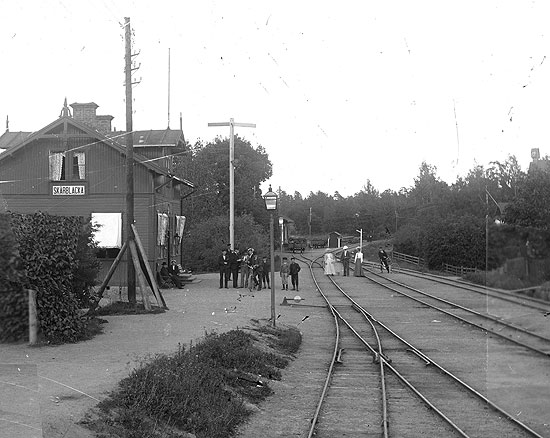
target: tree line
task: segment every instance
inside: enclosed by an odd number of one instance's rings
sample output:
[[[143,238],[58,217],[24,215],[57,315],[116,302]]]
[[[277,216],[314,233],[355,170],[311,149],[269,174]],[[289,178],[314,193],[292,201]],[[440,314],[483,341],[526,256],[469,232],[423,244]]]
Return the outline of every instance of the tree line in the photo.
[[[296,234],[303,237],[324,237],[333,230],[348,236],[358,236],[357,230],[362,229],[364,238],[375,240],[392,236],[394,245],[404,252],[426,258],[431,268],[447,263],[486,269],[485,240],[489,235],[489,268],[498,267],[505,257],[518,256],[527,250],[539,257],[547,257],[550,210],[550,162],[548,156],[540,160],[542,165],[527,171],[522,170],[515,156],[510,155],[503,161],[493,161],[486,167],[478,164],[450,185],[439,178],[436,167],[425,162],[421,164],[411,186],[397,190],[378,191],[368,180],[358,192],[350,196],[343,196],[339,193],[311,192],[305,197],[300,192],[288,193],[282,188],[278,190],[279,200],[278,214],[294,220]],[[186,153],[177,158],[175,173],[193,181],[198,189],[184,199],[184,211],[190,225],[184,240],[195,251],[188,261],[192,266],[194,258],[202,258],[201,268],[206,268],[218,251],[228,240],[226,228],[229,205],[229,139],[219,137],[208,143],[199,141],[194,145],[187,145]],[[272,165],[267,152],[261,145],[254,148],[248,140],[235,136],[235,239],[237,247],[245,248],[253,245],[267,251],[269,217],[264,204],[260,185],[272,176]],[[208,254],[196,255],[199,248]]]

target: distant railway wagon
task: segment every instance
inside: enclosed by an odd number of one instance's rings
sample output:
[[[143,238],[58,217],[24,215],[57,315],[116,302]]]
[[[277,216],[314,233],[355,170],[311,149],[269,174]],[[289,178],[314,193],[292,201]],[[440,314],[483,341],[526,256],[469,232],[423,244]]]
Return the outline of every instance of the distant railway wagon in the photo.
[[[290,237],[288,242],[287,249],[287,250],[293,252],[291,253],[299,252],[301,253],[306,249],[307,245],[307,239],[303,238],[294,238]]]
[[[325,248],[325,247],[327,244],[327,239],[317,238],[316,239],[312,239],[310,242],[310,247],[313,248]]]

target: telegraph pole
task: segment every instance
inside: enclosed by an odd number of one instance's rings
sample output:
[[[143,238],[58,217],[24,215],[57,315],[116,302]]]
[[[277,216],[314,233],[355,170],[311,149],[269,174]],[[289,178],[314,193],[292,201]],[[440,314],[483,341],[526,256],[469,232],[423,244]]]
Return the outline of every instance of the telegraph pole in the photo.
[[[309,231],[309,237],[311,243],[312,233],[311,227],[312,213],[312,207],[310,207],[309,210],[309,219],[308,223]]]
[[[226,126],[230,126],[230,143],[229,166],[230,190],[230,224],[229,228],[230,240],[230,244],[231,250],[234,250],[234,126],[255,128],[257,124],[249,123],[235,123],[232,117],[229,122],[212,123],[208,123],[208,127]]]
[[[125,89],[126,111],[126,183],[127,187],[126,200],[126,217],[125,236],[128,243],[133,239],[133,235],[131,227],[134,222],[134,171],[133,137],[132,102],[132,71],[138,68],[132,68],[132,48],[130,18],[125,16]],[[135,268],[129,255],[127,257],[127,275],[128,301],[134,305],[136,302],[136,287]]]

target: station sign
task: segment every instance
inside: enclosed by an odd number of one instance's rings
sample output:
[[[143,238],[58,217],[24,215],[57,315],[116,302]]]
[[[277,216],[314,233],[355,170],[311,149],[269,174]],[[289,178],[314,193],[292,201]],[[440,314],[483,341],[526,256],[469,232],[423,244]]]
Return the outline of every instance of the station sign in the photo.
[[[81,196],[86,194],[85,185],[52,185],[52,196]]]

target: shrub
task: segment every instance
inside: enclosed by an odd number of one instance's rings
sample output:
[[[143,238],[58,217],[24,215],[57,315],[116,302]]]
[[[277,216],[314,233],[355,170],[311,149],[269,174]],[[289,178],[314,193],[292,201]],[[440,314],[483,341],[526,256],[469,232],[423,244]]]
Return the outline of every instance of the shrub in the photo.
[[[7,214],[0,214],[0,325],[0,342],[13,341],[24,339],[28,332],[28,296],[22,285],[22,281],[24,277],[24,272],[22,263],[18,253],[16,240],[11,228],[10,221],[10,216]]]
[[[41,333],[49,343],[73,342],[85,336],[85,320],[80,316],[78,303],[72,292],[73,270],[77,263],[76,256],[78,241],[81,229],[81,219],[77,217],[67,217],[47,215],[43,213],[27,214],[21,214],[13,213],[11,219],[12,228],[18,242],[20,257],[26,269],[22,287],[37,290],[37,302],[39,325]]]
[[[79,307],[84,308],[89,306],[89,301],[91,297],[91,290],[98,282],[97,278],[101,268],[101,261],[96,257],[97,249],[97,245],[93,238],[93,228],[90,220],[81,219],[81,230],[79,234],[75,257],[76,261],[74,266],[71,287],[72,292],[77,301]]]

